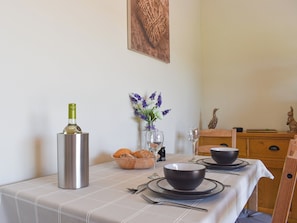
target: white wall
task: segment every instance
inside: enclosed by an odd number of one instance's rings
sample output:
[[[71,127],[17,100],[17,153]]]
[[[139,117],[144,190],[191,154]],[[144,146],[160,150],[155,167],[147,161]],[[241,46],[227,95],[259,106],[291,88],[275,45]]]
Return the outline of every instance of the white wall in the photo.
[[[295,111],[295,118],[297,118],[297,12],[297,0],[201,0],[201,29],[203,77],[203,105],[202,113],[203,127],[207,127],[213,108],[217,107],[221,108],[217,113],[219,120],[218,127],[229,128],[236,126],[240,126],[244,128],[273,128],[280,130],[287,131],[287,113],[292,105]]]
[[[182,136],[188,126],[202,119],[202,127],[206,128],[213,108],[220,107],[218,127],[241,126],[245,128],[275,128],[279,130],[287,130],[286,120],[289,106],[293,106],[297,115],[297,13],[297,0],[184,0],[170,0],[170,24],[171,64],[166,64],[154,59],[127,50],[127,21],[126,0],[102,1],[38,0],[0,0],[0,76],[1,127],[0,185],[29,178],[56,172],[56,133],[61,131],[67,121],[67,103],[76,101],[78,109],[78,122],[84,130],[90,133],[90,160],[92,164],[110,159],[110,154],[121,146],[137,148],[137,125],[133,120],[133,112],[127,95],[132,91],[142,94],[149,93],[156,90],[161,91],[164,99],[164,108],[172,108],[172,112],[161,121],[157,121],[157,126],[166,132],[166,151],[191,153],[189,144]]]
[[[199,122],[200,100],[200,34],[199,30],[200,1],[194,0],[181,1],[177,0],[170,0],[170,24],[171,64],[166,64],[154,59],[127,50],[127,1],[85,0],[72,1],[68,0],[0,0],[0,93],[1,111],[0,115],[1,127],[0,185],[25,179],[56,172],[56,135],[67,123],[67,103],[76,101],[78,121],[83,130],[90,133],[90,160],[92,164],[109,159],[111,154],[120,147],[137,148],[137,125],[133,120],[133,112],[127,95],[131,92],[143,94],[161,90],[164,101],[163,108],[172,108],[172,112],[161,121],[157,121],[157,126],[165,132],[166,151],[190,153],[190,145],[184,139],[180,141],[179,135],[191,124]]]

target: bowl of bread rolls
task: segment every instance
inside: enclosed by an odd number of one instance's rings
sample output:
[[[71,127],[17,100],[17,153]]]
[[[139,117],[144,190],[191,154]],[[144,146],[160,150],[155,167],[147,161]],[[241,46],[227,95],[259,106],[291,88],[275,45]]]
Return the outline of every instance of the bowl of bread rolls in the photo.
[[[154,165],[154,154],[147,150],[143,149],[133,151],[127,148],[120,148],[112,155],[114,159],[120,168],[125,169],[145,169],[152,168]]]

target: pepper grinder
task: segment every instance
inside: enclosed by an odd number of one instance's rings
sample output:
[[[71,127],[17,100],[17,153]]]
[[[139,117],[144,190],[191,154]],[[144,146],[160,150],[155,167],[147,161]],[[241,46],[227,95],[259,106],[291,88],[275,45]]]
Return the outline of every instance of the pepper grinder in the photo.
[[[165,161],[166,159],[166,154],[165,147],[161,147],[161,148],[158,152],[158,153],[160,156],[158,160],[156,161]]]

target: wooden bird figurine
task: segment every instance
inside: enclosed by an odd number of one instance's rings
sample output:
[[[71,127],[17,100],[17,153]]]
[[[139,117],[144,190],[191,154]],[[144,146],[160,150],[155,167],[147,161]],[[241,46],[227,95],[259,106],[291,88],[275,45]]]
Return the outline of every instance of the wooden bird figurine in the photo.
[[[215,129],[218,122],[218,119],[216,115],[217,110],[220,110],[218,108],[214,108],[213,112],[213,116],[208,125],[208,128],[211,129]]]
[[[290,112],[289,110],[288,115],[287,123],[286,123],[289,127],[290,130],[288,131],[293,132],[297,132],[297,123],[294,118],[294,113],[292,105],[290,108]]]

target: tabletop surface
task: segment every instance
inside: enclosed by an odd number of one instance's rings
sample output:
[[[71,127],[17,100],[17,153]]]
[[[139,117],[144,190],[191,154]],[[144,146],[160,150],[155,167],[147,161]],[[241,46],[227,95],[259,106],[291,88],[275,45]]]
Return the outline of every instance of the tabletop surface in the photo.
[[[87,222],[89,223],[120,222],[138,223],[155,222],[193,222],[208,223],[212,222],[219,223],[229,223],[234,222],[249,198],[255,186],[261,177],[274,178],[271,174],[260,160],[245,159],[251,164],[239,170],[217,172],[209,170],[206,174],[207,178],[214,179],[228,186],[220,193],[211,197],[203,199],[186,201],[200,207],[207,208],[209,212],[202,212],[195,210],[163,205],[153,205],[148,203],[138,194],[130,194],[127,189],[149,181],[149,176],[156,171],[160,176],[164,176],[163,171],[163,165],[167,163],[178,162],[187,162],[190,157],[186,155],[178,154],[174,155],[167,155],[166,161],[158,162],[156,169],[129,170],[120,169],[114,161],[100,164],[90,167],[90,183],[88,187],[75,190],[60,189],[57,185],[57,175],[52,175],[20,182],[0,187],[0,220],[4,223],[79,223]],[[149,193],[148,189],[143,193]],[[235,171],[237,175],[233,174]]]

